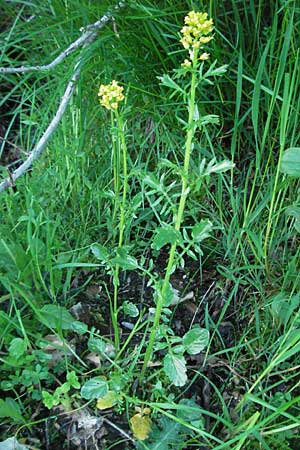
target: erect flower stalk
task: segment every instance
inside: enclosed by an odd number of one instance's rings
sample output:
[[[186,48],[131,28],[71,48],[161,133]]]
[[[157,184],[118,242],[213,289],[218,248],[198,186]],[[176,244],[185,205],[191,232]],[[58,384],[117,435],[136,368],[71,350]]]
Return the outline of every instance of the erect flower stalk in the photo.
[[[113,142],[114,161],[113,162],[114,183],[115,195],[115,204],[113,216],[115,218],[117,209],[119,209],[120,214],[118,230],[119,229],[118,249],[123,245],[125,222],[126,201],[128,181],[127,166],[127,148],[125,139],[124,126],[122,116],[118,111],[119,103],[124,100],[123,87],[118,85],[117,81],[113,80],[109,85],[101,85],[98,93],[100,104],[111,111],[111,119],[112,125],[116,122],[118,130],[118,142]],[[114,341],[116,349],[119,350],[120,341],[118,323],[118,299],[119,277],[119,272],[120,266],[116,264],[113,271],[113,283],[114,287],[113,300],[111,307],[112,318],[112,322],[114,333]],[[123,189],[121,203],[119,203],[121,160],[121,151],[122,153]]]
[[[185,206],[189,191],[188,180],[189,174],[190,160],[196,128],[194,121],[195,117],[197,78],[197,69],[200,61],[208,59],[208,53],[202,53],[199,58],[199,52],[205,43],[209,42],[213,37],[208,35],[213,29],[213,24],[212,20],[207,20],[207,13],[199,13],[192,11],[186,16],[185,21],[186,26],[182,28],[181,32],[183,35],[181,42],[185,48],[189,50],[190,59],[185,61],[183,65],[191,69],[191,82],[188,100],[188,120],[185,144],[184,162],[183,169],[181,173],[181,194],[178,206],[177,213],[174,217],[174,229],[179,232],[183,219]],[[148,345],[146,350],[142,369],[140,379],[143,378],[149,362],[151,358],[156,336],[159,326],[162,312],[172,272],[173,272],[176,254],[177,242],[175,241],[170,248],[168,262],[162,287],[157,298],[156,306],[153,324],[150,335]]]

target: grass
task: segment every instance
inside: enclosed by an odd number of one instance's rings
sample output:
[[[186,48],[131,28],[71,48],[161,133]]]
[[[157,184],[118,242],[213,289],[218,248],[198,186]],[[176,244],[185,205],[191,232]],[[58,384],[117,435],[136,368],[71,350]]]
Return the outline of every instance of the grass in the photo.
[[[115,27],[108,25],[85,52],[83,69],[75,94],[44,155],[17,184],[17,190],[1,193],[0,214],[1,389],[0,411],[2,440],[15,436],[26,446],[40,448],[76,448],[78,436],[66,436],[65,416],[78,422],[78,412],[108,419],[121,432],[106,424],[108,435],[96,444],[101,448],[182,449],[297,449],[299,445],[299,233],[296,228],[299,203],[299,180],[280,173],[280,166],[285,149],[299,146],[299,7],[296,2],[236,1],[194,2],[164,1],[154,2],[137,0],[116,15]],[[159,342],[154,343],[153,366],[142,368],[152,327],[151,312],[167,265],[170,239],[162,248],[155,244],[159,230],[170,224],[180,197],[180,177],[172,165],[181,166],[184,155],[186,108],[178,93],[174,94],[156,78],[177,69],[186,56],[178,40],[185,14],[193,8],[208,12],[215,22],[215,38],[210,44],[211,60],[217,59],[217,66],[228,65],[226,74],[197,91],[199,115],[218,114],[221,124],[207,124],[197,133],[190,162],[189,193],[186,203],[183,224],[187,236],[191,237],[193,224],[206,220],[214,225],[209,237],[200,244],[202,253],[195,253],[194,244],[178,245],[177,268],[170,279],[180,298],[190,295],[186,301],[163,307]],[[32,65],[49,62],[80,35],[80,28],[94,22],[111,6],[111,2],[48,1],[38,1],[4,5],[2,9],[0,66]],[[9,154],[22,159],[43,133],[55,111],[76,62],[78,52],[70,56],[53,71],[1,76],[1,112],[5,138],[17,147],[0,140],[1,174],[5,177]],[[122,252],[118,252],[118,214],[114,212],[121,199],[114,193],[112,135],[118,147],[119,136],[110,123],[110,114],[99,106],[97,95],[100,83],[106,83],[118,79],[127,95],[122,107],[127,153],[128,182]],[[195,324],[209,331],[207,346],[198,354],[184,353],[188,366],[186,385],[179,387],[169,381],[164,365],[166,354],[174,355]],[[234,161],[235,167],[223,173],[213,174],[199,184],[202,160]],[[59,408],[46,409],[44,391],[53,397],[60,386]],[[107,395],[107,390],[112,393],[110,409],[96,409],[96,398]],[[151,433],[145,441],[137,437],[147,422],[146,407],[150,408]],[[119,342],[115,350],[112,311],[118,308]],[[76,373],[81,390],[67,384],[67,374]],[[85,434],[81,444],[95,449],[95,440]],[[111,279],[118,265],[118,299]],[[99,377],[95,396],[87,382]],[[136,415],[138,432],[129,420]],[[91,244],[98,244],[98,254],[91,252]],[[122,163],[118,180],[123,183]],[[86,358],[91,353],[96,364]]]

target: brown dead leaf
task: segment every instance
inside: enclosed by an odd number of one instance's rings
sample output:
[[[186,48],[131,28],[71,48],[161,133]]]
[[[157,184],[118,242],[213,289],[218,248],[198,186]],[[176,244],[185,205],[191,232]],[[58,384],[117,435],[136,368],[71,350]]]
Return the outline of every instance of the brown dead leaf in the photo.
[[[92,363],[93,364],[97,367],[100,367],[101,365],[101,361],[100,356],[95,353],[90,353],[86,356],[85,360]]]

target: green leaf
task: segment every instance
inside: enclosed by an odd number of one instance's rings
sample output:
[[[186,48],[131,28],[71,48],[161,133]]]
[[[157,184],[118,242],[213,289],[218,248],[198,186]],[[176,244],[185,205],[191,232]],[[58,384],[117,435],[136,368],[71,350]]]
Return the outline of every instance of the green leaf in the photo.
[[[22,356],[23,356],[27,349],[27,345],[25,340],[20,338],[15,338],[10,342],[9,349],[9,353],[11,357],[17,360],[18,359]]]
[[[143,177],[143,183],[149,186],[150,187],[156,192],[160,193],[164,191],[164,187],[162,182],[153,174],[151,173],[149,173]]]
[[[68,330],[72,329],[72,325],[74,321],[73,316],[69,313],[67,309],[61,306],[48,304],[41,308],[39,318],[47,327],[52,328],[58,330],[62,329],[64,330]]]
[[[296,219],[300,219],[300,207],[298,207],[294,205],[290,205],[285,209],[285,213],[286,215],[294,217]]]
[[[94,256],[99,260],[103,262],[108,262],[109,260],[109,254],[107,250],[104,246],[97,243],[91,245],[91,250]]]
[[[29,448],[23,445],[19,444],[16,438],[14,437],[10,437],[12,438],[9,438],[4,441],[0,442],[0,450],[29,450]]]
[[[47,407],[45,408],[51,409],[59,404],[59,398],[55,398],[55,396],[46,391],[42,391],[42,396],[43,404]]]
[[[202,411],[194,400],[190,399],[182,399],[177,406],[176,417],[180,420],[177,421],[163,415],[159,415],[146,442],[147,449],[154,450],[172,450],[182,448],[182,445],[185,441],[185,437],[191,435],[191,430],[181,422],[183,421],[196,427],[200,430],[204,430],[204,422],[202,414]],[[138,443],[137,444],[137,450],[143,450],[146,448]]]
[[[182,419],[192,425],[200,429],[204,429],[205,426],[203,418],[202,410],[196,402],[192,399],[189,399],[185,398],[181,400],[180,400],[179,404],[181,407],[177,412],[177,417]]]
[[[185,349],[185,347],[181,344],[179,345],[173,346],[172,349],[173,354],[177,354],[182,355],[184,353]]]
[[[85,334],[88,330],[88,325],[80,321],[74,321],[71,326],[71,330],[75,332],[80,335],[81,335]]]
[[[187,383],[186,367],[186,363],[185,359],[183,355],[176,355],[169,353],[164,357],[164,370],[166,374],[172,383],[176,386],[183,386]]]
[[[294,217],[295,220],[294,225],[294,226],[298,233],[300,233],[300,208],[296,206],[292,205],[288,207],[287,207],[285,211],[285,213],[286,215]]]
[[[282,157],[280,167],[280,171],[288,175],[295,177],[300,177],[300,147],[294,147],[290,148],[284,152]]]
[[[182,444],[187,433],[184,432],[188,429],[180,423],[164,415],[160,415],[156,423],[153,427],[150,435],[146,442],[147,447],[145,448],[152,450],[171,450],[178,449],[182,448]],[[140,445],[140,443],[137,443],[137,450],[144,450],[145,446]]]
[[[197,118],[197,124],[200,128],[209,124],[219,124],[219,116],[217,115],[211,114],[213,115],[208,115],[202,116]]]
[[[206,81],[210,81],[206,78],[217,76],[220,76],[227,72],[227,67],[229,66],[225,65],[219,67],[215,67],[217,62],[216,60],[214,63],[212,63],[208,70],[205,73],[203,77]]]
[[[88,344],[88,348],[91,352],[100,354],[105,353],[106,347],[106,343],[103,339],[94,337],[95,336],[91,336],[89,339]]]
[[[192,229],[192,235],[195,242],[199,243],[210,236],[210,233],[213,227],[213,225],[211,221],[207,219],[205,219],[194,225]]]
[[[106,395],[108,391],[108,385],[106,381],[105,381],[100,377],[95,377],[85,382],[81,389],[81,395],[84,399],[88,400],[97,399]]]
[[[80,389],[80,384],[78,380],[78,378],[75,372],[76,371],[72,371],[68,373],[66,378],[68,383],[75,389]]]
[[[120,266],[122,269],[127,270],[134,270],[140,267],[136,258],[128,254],[127,250],[123,247],[117,249],[117,256],[111,259],[111,262]]]
[[[1,399],[0,400],[0,417],[5,418],[9,418],[18,423],[24,423],[25,421],[23,417],[22,416],[20,408],[17,402],[11,398],[6,398],[5,400]]]
[[[201,352],[205,347],[207,347],[209,340],[209,333],[207,329],[196,326],[186,333],[183,337],[183,344],[185,348],[186,351],[191,355],[197,354]]]
[[[235,163],[229,160],[224,160],[218,163],[209,164],[207,168],[204,173],[204,175],[209,175],[212,173],[222,173],[232,169],[235,167]]]
[[[152,245],[153,250],[158,250],[167,244],[174,244],[175,242],[179,242],[182,240],[180,232],[176,230],[171,226],[166,225],[166,226],[157,229]]]
[[[164,86],[171,88],[173,91],[182,93],[183,94],[185,93],[183,89],[168,75],[164,75],[160,77],[157,78],[161,81],[159,82]]]
[[[139,310],[135,304],[131,302],[127,301],[124,301],[122,305],[122,308],[124,312],[124,314],[128,315],[130,317],[137,317],[139,314]]]
[[[166,289],[164,293],[163,304],[165,307],[169,306],[173,304],[177,304],[178,302],[178,293],[172,286],[170,282],[169,281]],[[164,282],[163,280],[158,280],[155,285],[155,289],[154,298],[155,304],[157,304],[159,299],[162,295],[162,290]]]

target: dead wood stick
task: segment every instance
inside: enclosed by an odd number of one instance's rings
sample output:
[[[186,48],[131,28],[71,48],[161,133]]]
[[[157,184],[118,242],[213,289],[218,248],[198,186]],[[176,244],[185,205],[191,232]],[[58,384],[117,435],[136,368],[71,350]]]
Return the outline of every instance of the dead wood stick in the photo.
[[[66,108],[70,101],[75,88],[76,82],[79,79],[82,67],[82,62],[83,58],[81,57],[76,64],[72,78],[68,83],[57,110],[53,118],[42,136],[32,150],[28,153],[28,157],[24,161],[15,171],[11,172],[9,176],[0,183],[0,193],[10,187],[14,186],[14,182],[26,172],[29,170],[35,160],[39,158],[46,146],[50,138],[58,126],[65,112]],[[37,70],[47,70],[57,64],[63,60],[70,52],[71,46],[75,51],[74,45],[77,41],[76,48],[77,48],[81,45],[85,48],[93,42],[97,35],[97,31],[104,27],[110,20],[113,20],[113,16],[111,12],[109,12],[103,16],[97,22],[85,28],[88,30],[76,41],[72,44],[59,56],[64,55],[63,58],[58,61],[58,56],[53,62],[47,66],[35,66],[40,68],[39,69],[31,67],[26,68],[16,68],[12,73],[28,71],[32,69]],[[120,2],[115,6],[114,10],[118,10],[126,5],[122,2]],[[84,35],[84,41],[80,40]]]
[[[94,40],[96,36],[96,32],[105,26],[109,22],[113,19],[113,12],[110,11],[103,15],[100,19],[94,23],[82,28],[81,30],[83,33],[77,40],[72,43],[51,62],[49,64],[33,66],[22,66],[13,68],[11,67],[0,67],[0,74],[3,73],[7,74],[22,73],[36,71],[47,71],[52,69],[65,59],[68,56],[76,50],[85,44],[89,44]],[[114,8],[115,11],[125,6],[124,2],[120,1]]]

